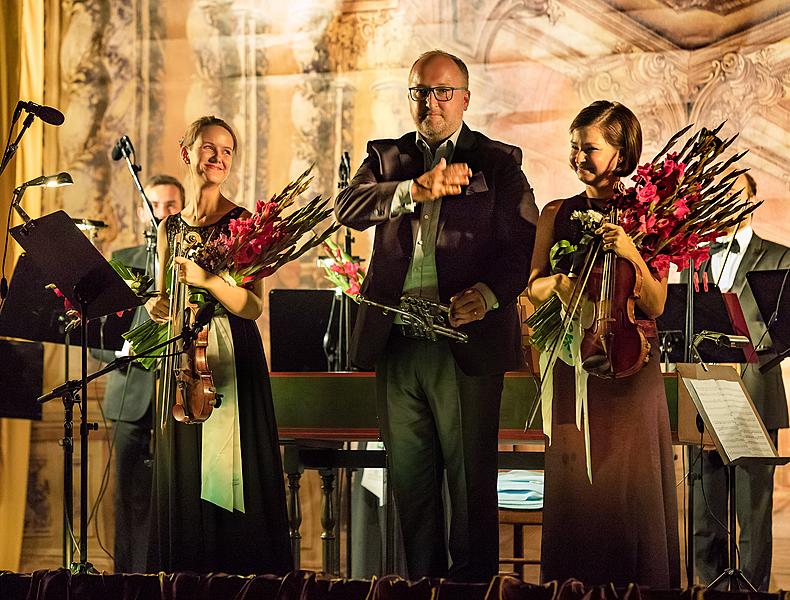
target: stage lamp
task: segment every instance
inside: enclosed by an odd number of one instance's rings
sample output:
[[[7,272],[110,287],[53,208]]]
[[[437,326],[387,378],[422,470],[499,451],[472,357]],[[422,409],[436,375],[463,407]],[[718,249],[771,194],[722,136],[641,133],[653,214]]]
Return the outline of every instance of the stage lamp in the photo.
[[[31,219],[19,204],[23,195],[25,190],[29,187],[59,187],[73,184],[73,180],[71,176],[68,172],[62,172],[55,175],[43,175],[30,180],[22,184],[16,188],[13,193],[12,207],[18,214],[26,225]]]

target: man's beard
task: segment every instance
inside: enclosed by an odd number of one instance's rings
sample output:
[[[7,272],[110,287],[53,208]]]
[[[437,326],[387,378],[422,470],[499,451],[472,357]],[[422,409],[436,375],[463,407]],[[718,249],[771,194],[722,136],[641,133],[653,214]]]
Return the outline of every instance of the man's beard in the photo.
[[[447,127],[447,123],[443,118],[437,122],[431,120],[429,116],[425,116],[420,122],[419,131],[426,139],[434,140],[443,138]]]

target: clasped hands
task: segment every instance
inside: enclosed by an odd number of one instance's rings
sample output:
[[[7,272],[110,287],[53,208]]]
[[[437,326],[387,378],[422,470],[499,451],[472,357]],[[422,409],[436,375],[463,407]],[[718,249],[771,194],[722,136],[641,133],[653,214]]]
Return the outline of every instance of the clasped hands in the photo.
[[[461,193],[462,187],[468,185],[472,174],[470,167],[465,163],[454,163],[448,164],[443,157],[435,167],[413,180],[411,187],[411,197],[414,201],[419,203],[433,201],[445,196],[457,195]]]

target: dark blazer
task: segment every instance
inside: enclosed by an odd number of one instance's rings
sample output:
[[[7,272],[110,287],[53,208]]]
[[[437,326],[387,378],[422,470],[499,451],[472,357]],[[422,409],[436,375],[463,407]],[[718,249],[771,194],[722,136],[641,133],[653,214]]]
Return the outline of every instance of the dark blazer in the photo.
[[[461,326],[460,330],[470,335],[468,344],[451,342],[453,354],[461,369],[468,375],[496,374],[523,366],[519,321],[516,308],[517,297],[527,285],[538,212],[531,189],[521,169],[521,152],[519,148],[495,141],[463,125],[451,162],[467,162],[473,173],[470,183],[459,196],[445,197],[442,203],[436,241],[436,263],[440,301],[449,304],[450,297],[478,282],[487,284],[497,297],[499,307],[488,312],[483,320]],[[398,139],[375,140],[368,143],[367,156],[348,187],[337,196],[334,213],[340,223],[359,230],[376,226],[373,252],[361,294],[377,302],[397,306],[413,252],[420,215],[420,204],[414,213],[391,219],[390,212],[394,191],[400,182],[415,178],[424,173],[423,155],[416,144],[416,134],[411,132]],[[385,315],[380,309],[361,305],[351,341],[351,361],[358,366],[370,370],[384,351],[394,318],[392,314]]]
[[[137,366],[133,365],[124,371],[114,371],[107,375],[107,381],[104,398],[103,408],[106,418],[117,421],[134,422],[140,420],[145,414],[151,402],[155,383],[155,371],[149,371]],[[118,260],[125,265],[137,270],[144,270],[146,266],[146,253],[144,245],[122,249],[113,253],[113,258]],[[144,307],[140,306],[136,310],[132,323],[133,328],[149,319],[148,314]],[[108,363],[116,357],[113,351],[97,351],[92,353]]]
[[[752,342],[756,345],[766,329],[750,287],[745,274],[750,271],[769,270],[790,268],[790,249],[779,244],[765,240],[753,234],[740,263],[730,291],[738,295]],[[777,367],[762,375],[756,365],[746,369],[743,375],[743,381],[752,399],[768,430],[788,427],[788,415],[787,402],[780,368]],[[771,344],[770,337],[766,335],[758,348],[758,356],[762,365],[775,356],[774,352],[768,349]]]

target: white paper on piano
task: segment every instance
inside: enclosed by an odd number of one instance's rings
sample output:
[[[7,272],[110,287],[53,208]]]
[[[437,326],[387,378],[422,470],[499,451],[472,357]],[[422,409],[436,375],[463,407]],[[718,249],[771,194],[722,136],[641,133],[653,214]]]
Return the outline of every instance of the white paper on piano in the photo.
[[[376,496],[380,506],[384,506],[386,502],[385,486],[386,482],[386,474],[385,469],[377,468],[364,468],[360,483],[362,487],[368,490]],[[366,450],[379,450],[383,451],[385,448],[383,442],[368,442]]]
[[[717,379],[688,379],[684,378],[684,382],[691,384],[691,388],[687,387],[699,401],[717,438],[730,461],[743,457],[776,457],[775,452],[755,411],[739,382]]]

